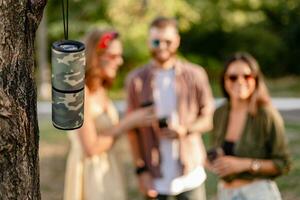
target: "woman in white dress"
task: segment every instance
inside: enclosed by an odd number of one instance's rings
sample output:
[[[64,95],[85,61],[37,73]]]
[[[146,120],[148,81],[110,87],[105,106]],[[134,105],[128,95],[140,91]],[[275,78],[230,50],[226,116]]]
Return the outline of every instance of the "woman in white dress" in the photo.
[[[147,108],[141,109],[129,115],[119,121],[117,112],[112,102],[107,95],[107,91],[117,74],[119,66],[123,64],[122,53],[122,46],[117,32],[113,31],[104,31],[94,30],[87,36],[86,43],[86,60],[87,62],[86,71],[85,102],[84,119],[84,125],[79,129],[68,133],[71,142],[71,146],[67,161],[65,181],[64,196],[64,200],[126,200],[126,195],[122,178],[117,161],[115,157],[113,145],[117,136],[135,127],[142,126],[146,126],[152,123],[155,119],[153,108]]]

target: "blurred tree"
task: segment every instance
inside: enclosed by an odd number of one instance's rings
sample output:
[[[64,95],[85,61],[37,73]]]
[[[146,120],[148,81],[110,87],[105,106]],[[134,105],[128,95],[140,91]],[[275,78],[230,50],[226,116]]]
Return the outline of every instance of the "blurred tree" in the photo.
[[[158,16],[170,16],[178,19],[180,30],[188,30],[192,24],[197,22],[200,18],[199,13],[189,4],[183,0],[148,0],[146,4],[145,1],[129,0],[112,0],[108,6],[107,14],[113,26],[118,28],[124,38],[125,54],[125,60],[127,60],[126,67],[121,68],[120,73],[121,78],[117,80],[116,87],[122,87],[124,77],[128,71],[146,61],[148,57],[147,37],[149,25],[154,18]]]
[[[126,67],[121,68],[119,78],[116,82],[116,87],[122,87],[125,74],[130,70],[146,60],[148,53],[146,38],[149,24],[155,16],[162,15],[176,17],[179,21],[179,25],[182,30],[187,30],[192,24],[197,22],[200,16],[190,4],[183,0],[165,0],[163,1],[157,0],[91,0],[76,0],[70,4],[70,24],[69,26],[70,38],[78,38],[82,37],[84,33],[89,31],[92,28],[98,27],[102,28],[109,27],[113,27],[120,31],[122,39],[124,43],[125,50],[124,54]],[[54,0],[48,3],[47,8],[49,31],[49,39],[51,44],[54,40],[63,39],[62,16],[53,11],[60,9],[60,1]]]
[[[215,76],[221,69],[221,64],[226,57],[236,51],[248,51],[258,59],[264,73],[268,76],[281,76],[285,74],[300,74],[300,67],[297,58],[300,53],[300,2],[297,0],[270,0],[266,1],[260,0],[236,0],[220,1],[216,0],[212,1],[197,1],[189,0],[190,3],[194,2],[202,16],[200,21],[193,25],[191,29],[183,34],[183,44],[181,49],[185,56],[189,57],[191,56],[195,59],[201,61],[204,66],[207,66],[210,73]],[[195,55],[199,55],[197,59]]]
[[[43,10],[46,0],[34,0],[30,1],[24,0],[14,1],[12,0],[0,1],[0,36],[1,40],[0,51],[0,199],[10,200],[23,199],[40,199],[39,180],[39,168],[38,149],[39,143],[38,126],[36,108],[36,89],[34,78],[34,43],[35,33],[42,16]]]
[[[181,55],[205,67],[208,71],[211,78],[217,78],[223,62],[226,57],[236,51],[248,51],[258,59],[264,73],[268,76],[280,76],[284,74],[300,74],[300,67],[297,58],[300,53],[300,0],[229,0],[225,1],[219,0],[125,0],[74,0],[70,5],[70,38],[79,38],[93,27],[105,27],[112,26],[120,31],[124,42],[125,56],[125,66],[120,71],[120,77],[117,81],[117,87],[121,87],[125,74],[134,67],[144,62],[148,57],[148,52],[146,45],[147,28],[151,20],[158,15],[162,15],[176,17],[179,21],[180,30],[182,35]],[[61,15],[54,11],[60,10],[60,1],[52,0],[47,7],[50,44],[55,40],[63,38]]]
[[[283,73],[300,74],[300,63],[298,59],[300,52],[300,0],[281,0],[275,1],[276,0],[269,1],[271,0],[264,2],[264,5],[262,9],[266,15],[268,20],[268,28],[281,38],[281,39],[284,44],[281,54],[277,57],[277,61],[284,69]]]

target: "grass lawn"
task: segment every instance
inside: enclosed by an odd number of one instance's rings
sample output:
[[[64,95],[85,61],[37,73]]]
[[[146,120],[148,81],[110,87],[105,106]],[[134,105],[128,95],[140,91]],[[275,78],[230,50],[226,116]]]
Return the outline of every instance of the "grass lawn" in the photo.
[[[289,142],[290,152],[291,150],[293,164],[292,169],[288,175],[278,178],[277,181],[279,187],[283,194],[283,197],[286,197],[292,200],[297,199],[299,199],[300,195],[300,186],[299,182],[300,178],[300,124],[292,123],[287,122],[286,125],[287,134]]]
[[[39,122],[40,130],[40,161],[41,183],[41,187],[42,199],[51,200],[62,199],[64,179],[65,163],[69,145],[66,132],[55,129],[52,125],[50,117],[42,117]],[[296,200],[300,195],[300,186],[299,182],[300,178],[300,125],[294,122],[292,123],[287,122],[286,125],[287,134],[289,141],[289,145],[293,159],[293,168],[289,174],[281,177],[276,180],[278,184],[279,188],[283,195],[283,200]],[[125,177],[127,185],[129,200],[142,200],[137,189],[136,179],[133,173],[132,159],[127,152],[129,152],[128,144],[124,136],[117,144],[121,155],[123,173],[127,175]],[[216,176],[208,172],[208,178],[206,182],[206,188],[208,199],[215,199],[217,180]],[[207,141],[207,136],[205,136],[205,140]]]
[[[292,76],[288,76],[290,77],[286,77],[275,79],[267,79],[266,82],[268,88],[269,88],[271,96],[274,97],[300,97],[300,77]]]
[[[54,128],[51,123],[51,116],[39,116],[40,138],[40,162],[41,192],[43,200],[57,200],[62,199],[63,195],[64,179],[65,165],[69,144],[66,132]],[[278,184],[279,188],[283,195],[283,200],[292,200],[299,199],[300,193],[300,186],[299,182],[300,178],[300,125],[295,122],[286,122],[286,127],[289,144],[293,159],[293,168],[289,174],[281,177],[276,180]],[[121,138],[116,145],[121,156],[120,157],[121,164],[127,185],[129,200],[138,200],[142,199],[137,189],[137,184],[133,170],[132,161],[129,153],[129,149],[126,137],[121,137]],[[300,97],[300,77],[286,77],[274,80],[267,79],[267,85],[269,88],[272,97]],[[206,188],[208,199],[215,199],[217,180],[216,176],[208,172],[208,178],[206,182]],[[125,94],[124,90],[114,90],[110,92],[111,99],[125,99]],[[215,97],[220,97],[221,95],[219,84],[216,82],[211,82],[213,92]],[[207,133],[203,138],[207,142],[208,138]]]

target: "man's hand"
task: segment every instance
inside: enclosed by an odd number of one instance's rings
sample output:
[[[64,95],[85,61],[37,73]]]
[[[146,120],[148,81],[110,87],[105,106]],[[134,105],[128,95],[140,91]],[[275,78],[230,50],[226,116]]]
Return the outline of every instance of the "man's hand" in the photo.
[[[144,172],[138,176],[138,180],[139,186],[141,192],[148,197],[153,198],[157,197],[158,194],[156,190],[154,189],[153,184],[153,180],[151,174],[148,172]]]
[[[160,133],[161,137],[164,137],[173,139],[177,138],[184,137],[187,135],[187,129],[184,127],[178,124],[172,125],[173,124],[169,124],[168,128],[162,128],[160,129]]]

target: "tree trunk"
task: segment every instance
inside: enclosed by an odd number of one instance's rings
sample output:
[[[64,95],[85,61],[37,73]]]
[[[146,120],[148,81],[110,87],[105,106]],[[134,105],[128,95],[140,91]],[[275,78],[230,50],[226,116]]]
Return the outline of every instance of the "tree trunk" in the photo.
[[[41,19],[46,0],[0,0],[0,199],[10,200],[11,199],[17,200],[30,199],[40,199],[39,178],[39,166],[38,151],[39,141],[37,116],[36,107],[36,87],[34,77],[34,39],[36,30]]]

